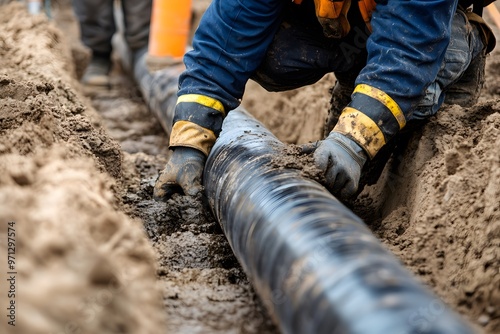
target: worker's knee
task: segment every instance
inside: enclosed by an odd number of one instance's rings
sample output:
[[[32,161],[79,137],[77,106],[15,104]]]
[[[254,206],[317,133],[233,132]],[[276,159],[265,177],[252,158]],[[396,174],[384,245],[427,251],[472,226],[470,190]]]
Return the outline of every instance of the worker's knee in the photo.
[[[324,71],[311,69],[303,70],[295,70],[289,71],[285,68],[278,68],[270,66],[266,66],[265,68],[260,68],[251,78],[268,91],[272,92],[276,92],[290,90],[312,84],[316,82],[323,77],[327,73]]]
[[[316,30],[304,24],[284,22],[278,30],[262,62],[252,78],[269,91],[281,91],[293,89],[312,84],[318,81],[327,73],[339,70],[346,71],[353,67],[355,62],[364,53],[360,51],[349,58],[345,56],[340,45],[324,37],[320,29]]]

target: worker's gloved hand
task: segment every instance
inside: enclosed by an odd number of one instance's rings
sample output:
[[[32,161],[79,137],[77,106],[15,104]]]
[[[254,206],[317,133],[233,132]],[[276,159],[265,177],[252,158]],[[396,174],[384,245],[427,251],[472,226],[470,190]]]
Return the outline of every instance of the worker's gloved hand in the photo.
[[[353,140],[337,132],[332,132],[325,140],[321,141],[314,153],[314,158],[316,166],[325,173],[326,185],[334,194],[339,194],[341,198],[346,199],[352,196],[357,192],[362,168],[368,158],[363,149]]]
[[[205,154],[196,149],[188,147],[175,147],[171,157],[156,182],[154,189],[154,199],[166,201],[174,194],[177,193],[193,196],[198,195],[203,189],[201,182],[206,159]]]

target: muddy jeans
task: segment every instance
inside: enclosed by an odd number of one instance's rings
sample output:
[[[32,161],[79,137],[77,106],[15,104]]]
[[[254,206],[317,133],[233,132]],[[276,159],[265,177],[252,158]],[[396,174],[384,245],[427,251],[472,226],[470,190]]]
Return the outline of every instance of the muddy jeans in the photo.
[[[111,41],[116,29],[113,5],[114,0],[72,0],[74,10],[80,24],[82,42],[96,54],[106,56],[111,54],[112,48]],[[121,6],[123,13],[125,32],[125,38],[131,50],[137,50],[147,45],[148,43],[150,23],[152,0],[121,0]]]
[[[451,39],[450,43],[445,53],[444,59],[436,79],[427,89],[424,97],[412,115],[412,119],[419,120],[425,119],[435,114],[444,101],[452,103],[460,101],[463,106],[469,106],[477,101],[479,91],[482,87],[484,80],[484,63],[480,58],[485,59],[485,49],[478,28],[470,23],[463,12],[459,10],[455,14],[452,22]],[[460,94],[453,86],[461,84],[460,79],[464,76],[470,65],[475,65],[468,69],[478,76],[472,83],[474,87],[470,87],[469,92],[462,91]],[[474,58],[478,60],[475,63],[471,64]],[[446,95],[449,90],[449,99]]]
[[[314,83],[328,73],[334,72],[338,82],[337,89],[333,92],[342,96],[333,96],[332,100],[347,104],[354,89],[354,83],[357,76],[366,63],[366,41],[369,36],[364,25],[356,25],[356,19],[350,33],[340,41],[324,37],[321,29],[316,22],[305,22],[297,20],[289,23],[286,18],[284,22],[277,33],[262,64],[252,78],[269,91],[282,91],[296,88]],[[445,92],[459,81],[475,57],[484,57],[485,53],[479,31],[476,26],[471,24],[462,11],[457,10],[452,21],[451,40],[445,54],[444,60],[435,81],[428,87],[420,104],[408,120],[420,120],[434,115],[445,100]],[[474,72],[480,71],[484,74],[484,62],[476,68],[470,68]],[[482,83],[471,83],[479,88],[476,93],[482,88]],[[344,106],[340,106],[338,112],[334,112],[337,118]],[[331,128],[335,124],[332,118],[327,127]],[[466,97],[461,100],[475,99]],[[293,12],[291,18],[295,19]]]

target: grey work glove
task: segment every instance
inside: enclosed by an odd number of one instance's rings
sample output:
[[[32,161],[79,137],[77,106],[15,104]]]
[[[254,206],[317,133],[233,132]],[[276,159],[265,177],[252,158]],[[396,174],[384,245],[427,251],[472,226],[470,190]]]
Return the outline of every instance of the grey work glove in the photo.
[[[201,182],[206,159],[205,154],[196,149],[187,147],[175,147],[169,160],[156,182],[153,195],[155,200],[160,200],[167,201],[174,193],[179,193],[192,196],[198,195],[203,189]]]
[[[340,194],[341,198],[346,199],[353,196],[357,192],[362,168],[368,158],[363,149],[353,140],[339,133],[332,132],[325,140],[321,141],[314,153],[314,160],[317,168],[323,171],[325,176],[327,188],[335,194]]]

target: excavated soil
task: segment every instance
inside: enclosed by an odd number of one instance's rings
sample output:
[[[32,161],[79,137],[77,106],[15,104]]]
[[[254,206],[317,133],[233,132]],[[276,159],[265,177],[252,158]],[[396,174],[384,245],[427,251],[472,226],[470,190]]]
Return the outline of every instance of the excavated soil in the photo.
[[[54,23],[42,17],[29,17],[19,4],[0,7],[0,205],[1,247],[6,250],[7,221],[15,221],[18,304],[16,328],[1,320],[1,333],[277,333],[278,329],[270,319],[234,256],[220,228],[204,202],[178,195],[164,204],[152,201],[153,185],[168,156],[168,138],[145,106],[136,87],[117,64],[112,72],[112,90],[83,91],[76,79],[88,60],[88,54],[78,43],[76,24],[67,3],[58,0]],[[350,206],[401,261],[450,306],[487,333],[500,333],[500,54],[492,54],[488,60],[487,83],[479,105],[467,109],[447,105],[395,152],[378,183],[365,189]],[[254,83],[249,83],[243,104],[285,143],[299,144],[320,139],[334,77],[327,76],[315,85],[284,93],[268,93]],[[274,162],[290,168],[302,168],[306,176],[317,177],[309,157],[301,155],[292,145],[287,151],[288,157]],[[197,18],[210,1],[194,1]],[[5,310],[8,301],[0,299],[0,308]],[[2,276],[7,264],[0,261]]]
[[[118,143],[108,135],[95,111],[84,104],[73,76],[74,71],[68,48],[60,31],[43,17],[29,17],[22,6],[14,3],[0,8],[0,216],[2,257],[1,262],[2,282],[6,282],[7,264],[7,231],[12,252],[8,278],[14,277],[14,287],[7,298],[7,284],[2,284],[0,307],[2,314],[1,333],[155,333],[166,323],[155,273],[155,254],[146,238],[140,221],[124,214],[117,194],[123,186],[122,152]],[[13,318],[7,318],[7,308],[14,300],[16,311]]]

